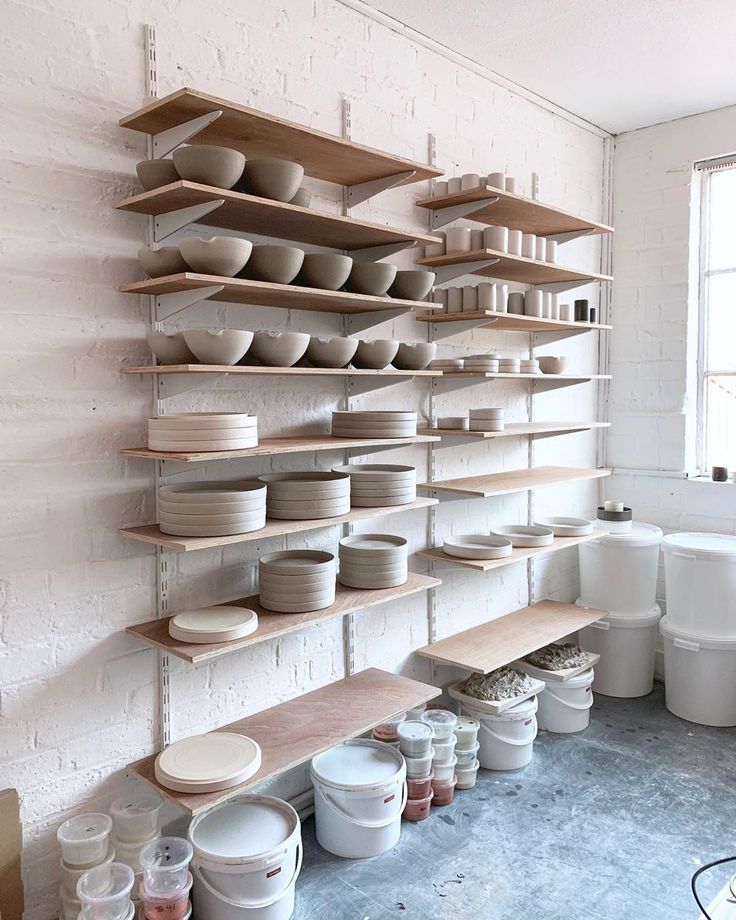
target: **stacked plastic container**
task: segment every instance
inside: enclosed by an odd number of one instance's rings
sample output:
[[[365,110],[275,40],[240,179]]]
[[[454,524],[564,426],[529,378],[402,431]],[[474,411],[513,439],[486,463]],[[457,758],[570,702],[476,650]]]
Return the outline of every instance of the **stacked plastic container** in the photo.
[[[434,753],[432,727],[422,720],[409,718],[398,724],[399,748],[405,760],[407,775],[407,801],[403,813],[405,820],[420,821],[428,817],[434,792],[432,765]]]
[[[136,793],[132,796],[117,799],[109,806],[113,825],[112,844],[114,848],[116,860],[130,867],[135,876],[134,892],[133,897],[137,898],[142,876],[140,857],[141,850],[148,844],[158,839],[161,833],[160,818],[163,801],[159,795],[152,791]]]
[[[77,896],[81,904],[80,920],[134,920],[136,908],[131,896],[135,878],[132,870],[127,865],[117,862],[109,862],[88,870],[80,877],[77,886]]]
[[[432,804],[436,806],[444,806],[452,803],[456,784],[455,768],[457,763],[457,757],[455,753],[456,740],[455,729],[459,718],[451,711],[440,708],[428,708],[423,717],[424,722],[432,728],[433,736],[433,756],[432,763],[433,785],[433,793]]]
[[[459,716],[454,731],[456,740],[455,753],[456,761],[455,772],[457,789],[469,789],[475,786],[479,765],[477,756],[479,748],[478,734],[480,729],[480,722],[468,716]]]
[[[163,837],[147,844],[140,850],[140,862],[142,869],[142,877],[140,889],[140,897],[143,904],[143,917],[147,920],[188,920],[192,911],[190,897],[193,880],[189,867],[193,854],[193,849],[190,841],[177,837]]]
[[[82,876],[92,868],[111,865],[115,857],[115,852],[111,845],[112,820],[108,815],[100,813],[90,813],[76,816],[63,823],[57,830],[57,838],[61,847],[62,883],[60,893],[62,904],[61,920],[77,920],[82,907],[77,891],[78,884]]]

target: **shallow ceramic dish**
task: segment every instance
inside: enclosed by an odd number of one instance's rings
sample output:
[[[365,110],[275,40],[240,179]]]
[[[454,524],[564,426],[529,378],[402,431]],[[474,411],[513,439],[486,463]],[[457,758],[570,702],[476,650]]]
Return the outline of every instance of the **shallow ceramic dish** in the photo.
[[[330,471],[295,471],[264,474],[258,477],[261,482],[268,484],[269,490],[269,495],[279,492],[295,497],[300,493],[306,497],[307,493],[317,492],[326,495],[332,493],[347,494],[350,487],[350,477],[346,473]]]
[[[261,568],[259,572],[259,582],[261,586],[280,591],[291,588],[296,585],[302,585],[305,589],[326,588],[334,579],[334,570],[330,569],[322,574],[314,575],[304,575],[300,574],[294,575],[272,574],[268,570]]]
[[[255,511],[245,513],[205,515],[173,514],[163,511],[159,512],[160,521],[164,523],[189,526],[210,526],[244,524],[253,524],[264,517],[263,509]]]
[[[351,483],[351,495],[358,497],[382,495],[388,497],[405,494],[415,490],[416,486],[414,481],[404,482],[400,481],[394,482],[389,481],[385,482],[373,482]]]
[[[512,541],[505,537],[472,534],[474,535],[462,535],[446,538],[443,542],[443,552],[454,557],[472,559],[493,559],[506,557],[511,555],[513,547]]]
[[[159,495],[167,501],[177,501],[185,504],[196,503],[219,503],[237,501],[265,500],[266,492],[266,485],[257,481],[242,480],[238,481],[219,481],[188,483],[182,483],[160,486]]]
[[[289,603],[308,602],[316,601],[320,602],[324,600],[328,594],[332,593],[334,596],[334,578],[331,581],[318,588],[308,588],[301,585],[297,585],[281,590],[275,590],[269,587],[261,586],[261,597],[265,597],[273,601]]]
[[[154,330],[149,330],[146,335],[149,346],[156,357],[162,364],[186,364],[195,363],[196,359],[186,344],[183,333],[179,332],[173,333],[166,333]]]
[[[469,410],[469,417],[472,421],[474,419],[485,420],[502,420],[505,416],[505,408],[489,407],[484,408],[472,409]]]
[[[200,443],[208,443],[214,441],[252,441],[257,439],[257,432],[252,429],[226,429],[222,431],[211,429],[193,430],[186,432],[176,429],[168,431],[149,431],[149,438],[165,444],[176,441],[185,441],[195,446]]]
[[[446,430],[469,430],[469,418],[465,417],[439,417],[437,420],[437,427]]]
[[[408,551],[408,541],[403,537],[394,534],[365,533],[349,535],[340,539],[339,544],[339,551],[349,556],[368,558],[372,560],[385,559],[398,556],[404,557]]]
[[[343,368],[349,364],[358,346],[358,340],[345,337],[329,337],[325,338],[312,336],[306,351],[306,358],[312,365],[322,368]]]
[[[409,270],[407,271],[398,271],[395,280],[389,289],[389,293],[391,297],[413,301],[422,301],[428,296],[434,284],[436,273],[419,270]]]
[[[377,590],[395,587],[405,584],[408,579],[408,572],[395,576],[382,576],[378,575],[365,578],[361,578],[350,574],[338,574],[338,580],[343,586],[356,588],[362,590]]]
[[[288,202],[292,200],[299,191],[301,183],[304,177],[304,170],[302,166],[295,162],[279,158],[250,159],[245,163],[239,188],[243,188],[247,193],[273,200]]]
[[[333,588],[332,593],[325,596],[325,599],[319,603],[312,602],[308,604],[300,603],[291,604],[287,603],[273,602],[262,597],[260,598],[261,606],[274,612],[289,613],[298,613],[324,609],[331,606],[334,602],[335,598],[335,592]]]
[[[540,356],[538,359],[539,367],[544,374],[560,374],[564,372],[568,364],[568,358],[561,356]]]
[[[469,427],[471,431],[488,432],[492,432],[503,431],[505,428],[505,421],[502,419],[495,420],[489,419],[471,419]]]
[[[161,532],[169,535],[206,537],[211,536],[227,536],[253,532],[265,527],[265,511],[263,517],[251,524],[218,525],[214,526],[180,525],[162,522],[158,525]]]
[[[417,412],[413,410],[365,410],[349,411],[335,410],[332,414],[333,420],[348,421],[353,420],[359,422],[389,422],[393,423],[411,421],[416,421],[417,417]]]
[[[304,261],[304,251],[300,248],[282,245],[260,244],[254,246],[244,270],[239,274],[247,279],[271,283],[290,284],[298,274]]]
[[[288,202],[293,205],[305,208],[309,208],[312,200],[312,195],[305,187],[301,187],[294,196]]]
[[[184,337],[188,346],[198,360],[205,364],[233,366],[244,357],[252,343],[254,335],[251,331],[230,329],[218,330],[188,330],[184,332]]]
[[[299,499],[290,497],[282,499],[269,497],[267,501],[268,514],[293,511],[305,514],[325,512],[341,513],[341,509],[349,504],[349,496],[325,497]]]
[[[250,350],[250,354],[266,366],[291,367],[304,356],[310,341],[310,335],[305,333],[260,331],[255,333]]]
[[[350,509],[350,502],[348,498],[342,508],[338,508],[331,510],[318,509],[313,511],[301,511],[297,510],[279,511],[273,511],[269,508],[269,517],[278,520],[324,520],[341,516],[349,513]]]
[[[142,187],[146,190],[152,190],[178,181],[180,177],[172,159],[163,158],[140,161],[136,166],[137,176]]]
[[[392,483],[397,481],[410,482],[416,482],[416,468],[412,466],[393,464],[349,464],[333,467],[333,472],[348,474],[351,478],[351,487],[361,480],[371,482],[388,482]]]
[[[169,501],[161,497],[159,503],[159,511],[169,514],[200,514],[204,515],[238,513],[248,513],[265,508],[265,497],[239,502],[210,502],[188,503]]]
[[[261,750],[258,744],[247,736],[226,732],[210,732],[202,735],[191,736],[171,744],[160,753],[155,760],[154,771],[156,779],[162,786],[179,792],[194,793],[214,792],[226,789],[245,781],[258,772],[261,764]],[[148,863],[161,863],[163,858],[154,856]]]
[[[181,612],[169,620],[169,635],[178,641],[194,644],[203,644],[236,640],[251,634],[257,630],[258,624],[257,613],[246,608],[222,605]]]
[[[237,150],[215,145],[195,145],[179,147],[172,155],[177,174],[183,179],[225,189],[231,189],[241,177],[246,160],[245,156]]]
[[[148,419],[149,429],[159,428],[169,430],[174,428],[186,430],[193,429],[213,428],[218,429],[252,427],[257,426],[257,416],[253,416],[246,413],[235,412],[215,413],[193,412],[189,413],[177,413]]]
[[[189,271],[189,267],[177,247],[173,246],[154,250],[148,247],[142,247],[138,252],[138,259],[142,269],[151,279]]]
[[[340,570],[362,577],[374,574],[394,576],[407,571],[408,562],[407,558],[394,563],[360,562],[356,562],[341,555],[340,558]]]
[[[395,279],[397,272],[397,267],[393,264],[378,262],[358,262],[354,261],[346,285],[350,292],[371,296],[384,296]]]
[[[259,559],[259,569],[275,574],[296,575],[323,574],[326,570],[335,571],[335,558],[333,554],[326,551],[314,550],[287,550],[266,554]]]
[[[416,422],[387,423],[381,422],[368,422],[362,423],[358,422],[350,423],[335,421],[333,423],[333,433],[339,431],[352,434],[356,434],[359,438],[361,432],[366,436],[377,437],[383,434],[389,435],[391,434],[398,437],[411,436],[416,435]]]
[[[332,431],[332,436],[351,439],[370,438],[400,439],[414,437],[416,434],[416,426],[410,426],[399,428],[383,428],[379,427],[368,429],[358,427],[360,426],[342,427],[333,424]]]
[[[241,271],[249,259],[253,247],[251,241],[232,237],[214,237],[208,240],[193,236],[183,239],[179,244],[179,249],[183,258],[193,272],[221,277],[233,277]]]
[[[306,253],[304,259],[303,264],[296,283],[303,286],[324,290],[337,291],[346,283],[354,262],[351,257],[329,253]]]
[[[371,369],[385,369],[396,356],[399,346],[399,342],[395,340],[376,340],[370,341],[360,340],[353,358],[353,365],[358,368]]]
[[[554,516],[541,519],[534,522],[538,526],[548,528],[552,530],[555,536],[583,536],[593,532],[593,523],[583,518]]]
[[[538,547],[552,544],[555,536],[550,528],[532,525],[506,525],[496,527],[491,531],[492,535],[510,539],[514,547]]]
[[[397,368],[404,370],[422,370],[426,368],[434,358],[436,354],[437,347],[436,343],[401,343],[398,348],[397,353],[391,363]]]

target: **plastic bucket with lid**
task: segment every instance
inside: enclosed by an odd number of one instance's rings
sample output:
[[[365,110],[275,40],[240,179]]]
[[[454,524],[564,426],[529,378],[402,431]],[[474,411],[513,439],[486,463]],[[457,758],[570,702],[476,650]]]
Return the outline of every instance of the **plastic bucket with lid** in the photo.
[[[533,754],[533,743],[537,733],[537,722],[536,715],[538,704],[535,696],[512,707],[497,715],[474,709],[466,704],[462,707],[464,712],[480,724],[478,760],[482,768],[492,770],[513,770],[522,768],[531,762]]]
[[[663,638],[665,673],[665,699],[667,708],[678,717],[698,724],[716,726],[736,726],[736,639],[697,638],[672,626],[668,614],[660,621],[660,630]]]
[[[579,547],[581,598],[583,605],[625,615],[647,614],[655,604],[659,553],[662,531],[659,527],[644,523],[634,522],[629,533],[608,534],[597,539],[583,543]]]
[[[697,636],[716,638],[736,638],[736,603],[732,602],[736,594],[736,536],[704,533],[678,533],[668,535],[663,541],[668,622],[671,628]]]
[[[294,910],[295,886],[302,864],[301,825],[296,811],[287,803],[275,797],[242,795],[194,818],[189,827],[188,835],[194,851],[192,863],[194,908],[197,916],[211,920],[289,920]]]
[[[588,728],[590,711],[593,704],[592,686],[595,676],[592,668],[564,682],[547,684],[544,690],[539,693],[538,724],[540,730],[556,733],[574,733]]]
[[[315,824],[318,843],[329,852],[345,858],[368,858],[385,852],[398,843],[401,829],[401,815],[407,800],[406,765],[400,752],[379,742],[360,739],[346,742],[314,758],[311,765],[311,776],[314,787]]]
[[[656,603],[648,615],[624,616],[612,615],[595,622],[579,631],[580,644],[588,651],[599,654],[601,658],[595,667],[594,692],[617,698],[633,698],[649,694],[653,688],[656,642],[661,611]]]

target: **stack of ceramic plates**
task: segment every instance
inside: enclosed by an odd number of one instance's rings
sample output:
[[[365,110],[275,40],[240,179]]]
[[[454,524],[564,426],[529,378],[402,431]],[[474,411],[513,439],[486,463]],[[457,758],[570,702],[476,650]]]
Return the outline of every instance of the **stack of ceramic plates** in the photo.
[[[538,547],[552,544],[554,537],[553,530],[547,527],[532,525],[505,525],[494,528],[492,535],[506,538],[512,541],[514,547]]]
[[[485,373],[498,373],[500,366],[497,358],[486,355],[474,355],[464,358],[464,370]]]
[[[265,527],[266,511],[266,487],[262,483],[250,481],[203,482],[161,486],[159,490],[159,527],[163,533],[185,536],[225,536],[251,532]]]
[[[261,764],[261,750],[258,744],[247,736],[228,732],[210,732],[206,734],[188,737],[170,745],[161,752],[156,759],[154,769],[156,780],[165,788],[184,793],[201,793],[225,790],[244,782],[257,773]]]
[[[336,472],[350,475],[350,499],[352,507],[378,507],[408,504],[416,500],[416,470],[413,466],[395,465],[347,465],[332,468]]]
[[[505,374],[516,373],[520,373],[521,361],[519,358],[510,358],[502,357],[499,361],[499,372]]]
[[[443,359],[436,359],[429,363],[429,369],[434,370],[440,370],[444,372],[462,372],[464,369],[464,359],[455,359],[445,358]]]
[[[219,605],[211,607],[184,611],[172,617],[169,622],[169,635],[178,641],[191,644],[206,644],[231,641],[242,638],[256,631],[258,624],[257,614],[252,610],[242,607]]]
[[[337,437],[356,438],[396,438],[411,437],[416,435],[417,422],[417,411],[335,411],[332,415],[332,434]]]
[[[525,374],[541,374],[541,372],[538,359],[521,359],[520,364],[520,373]]]
[[[470,421],[470,430],[477,431],[500,431],[504,430],[505,424],[505,410],[502,408],[481,408],[479,409],[471,409],[469,413]]]
[[[379,534],[355,534],[342,538],[339,543],[339,559],[340,565],[338,579],[341,584],[360,589],[378,589],[394,587],[405,583],[408,579],[408,547],[406,539],[398,536]]]
[[[148,419],[148,446],[150,450],[200,452],[243,449],[258,446],[257,417],[241,413],[183,413]]]
[[[265,474],[258,478],[268,486],[267,509],[269,518],[283,520],[312,520],[334,517],[349,513],[350,507],[350,477],[344,473],[311,471],[307,472],[289,472]]]
[[[260,604],[264,609],[284,613],[299,613],[323,609],[332,605],[335,599],[335,559],[333,554],[324,551],[295,550],[270,553],[260,558],[259,565]]]
[[[480,560],[501,558],[511,555],[513,546],[510,539],[502,537],[482,534],[478,535],[460,535],[445,539],[443,543],[443,553],[454,557]]]
[[[437,417],[437,428],[445,430],[469,430],[469,421],[468,417],[462,416],[451,416],[447,417]]]

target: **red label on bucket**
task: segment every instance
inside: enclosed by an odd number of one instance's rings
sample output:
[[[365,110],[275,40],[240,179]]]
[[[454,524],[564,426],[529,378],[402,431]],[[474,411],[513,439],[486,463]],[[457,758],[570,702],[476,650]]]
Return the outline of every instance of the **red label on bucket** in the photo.
[[[531,724],[533,720],[531,719],[529,719],[524,722],[525,727],[526,726]]]
[[[282,867],[280,866],[266,873],[266,878],[269,879],[278,874],[282,871]]]
[[[388,804],[389,803],[395,799],[395,794],[393,794],[388,797],[384,799],[384,804]]]

